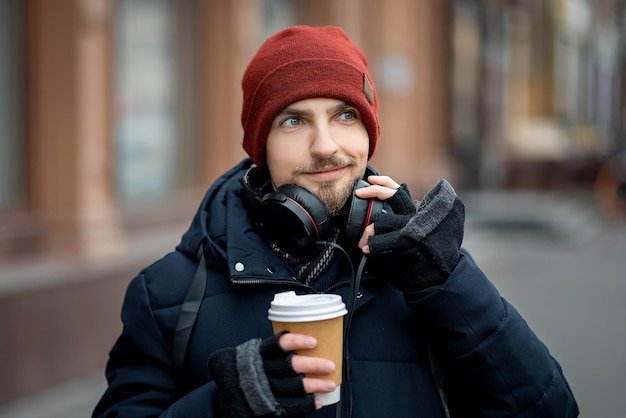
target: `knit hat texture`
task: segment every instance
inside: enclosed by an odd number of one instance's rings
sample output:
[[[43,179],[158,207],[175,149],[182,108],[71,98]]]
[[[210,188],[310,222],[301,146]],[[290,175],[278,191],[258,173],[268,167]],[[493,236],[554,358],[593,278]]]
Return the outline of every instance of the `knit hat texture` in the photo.
[[[311,98],[330,98],[344,101],[358,110],[362,121],[369,135],[369,158],[373,155],[380,133],[380,129],[377,116],[378,100],[374,85],[367,68],[367,58],[351,41],[341,28],[333,26],[320,27],[294,26],[285,29],[268,38],[261,46],[250,62],[242,78],[243,102],[241,120],[244,131],[243,148],[262,172],[266,169],[266,141],[272,122],[277,114],[292,103]]]

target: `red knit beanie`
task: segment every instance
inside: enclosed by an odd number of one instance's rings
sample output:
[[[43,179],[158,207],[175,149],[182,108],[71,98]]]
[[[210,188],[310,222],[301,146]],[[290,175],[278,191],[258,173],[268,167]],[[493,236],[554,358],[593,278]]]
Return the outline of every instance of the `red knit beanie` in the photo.
[[[268,38],[259,49],[247,67],[242,80],[243,104],[241,119],[244,130],[243,148],[262,172],[266,169],[266,141],[272,122],[277,114],[292,103],[309,98],[329,98],[341,100],[358,109],[362,120],[369,135],[369,158],[373,155],[380,132],[377,116],[378,101],[373,82],[367,70],[367,58],[356,46],[352,44],[343,30],[338,27],[321,27],[295,26],[283,30]]]

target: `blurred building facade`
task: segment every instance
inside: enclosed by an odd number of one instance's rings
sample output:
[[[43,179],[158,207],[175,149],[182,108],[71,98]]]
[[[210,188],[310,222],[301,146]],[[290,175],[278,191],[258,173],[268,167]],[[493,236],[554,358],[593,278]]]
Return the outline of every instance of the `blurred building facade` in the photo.
[[[602,160],[625,147],[626,117],[625,13],[623,0],[527,0],[521,1],[473,0],[315,0],[1,0],[0,5],[0,165],[0,324],[5,333],[0,349],[0,403],[103,366],[109,349],[120,330],[119,313],[126,284],[141,268],[174,247],[206,189],[216,177],[245,156],[241,148],[240,81],[247,62],[265,38],[286,25],[340,25],[367,56],[380,98],[381,144],[372,162],[380,171],[407,182],[418,195],[443,176],[461,188],[535,188],[590,187]]]

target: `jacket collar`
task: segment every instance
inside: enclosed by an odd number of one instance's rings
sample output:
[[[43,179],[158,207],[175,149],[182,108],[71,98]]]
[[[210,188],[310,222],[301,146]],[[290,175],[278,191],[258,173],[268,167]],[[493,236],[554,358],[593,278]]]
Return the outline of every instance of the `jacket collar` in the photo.
[[[243,202],[243,187],[240,181],[227,196],[226,207],[226,254],[231,280],[239,283],[261,281],[297,281],[293,276],[292,272],[280,256],[275,253],[252,222]]]

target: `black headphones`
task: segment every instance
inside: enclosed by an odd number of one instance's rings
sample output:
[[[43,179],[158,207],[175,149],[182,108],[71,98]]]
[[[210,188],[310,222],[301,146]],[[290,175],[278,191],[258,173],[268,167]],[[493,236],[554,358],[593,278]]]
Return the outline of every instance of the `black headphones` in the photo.
[[[303,187],[291,184],[281,186],[274,191],[262,193],[269,180],[256,170],[256,165],[252,165],[244,175],[243,181],[247,204],[254,220],[268,236],[272,242],[276,243],[280,248],[295,255],[303,255],[312,249],[318,241],[323,241],[327,238],[331,229],[331,220],[325,207],[318,197]],[[356,245],[360,238],[366,226],[370,224],[374,215],[382,213],[383,209],[383,202],[377,199],[364,199],[356,197],[353,192],[349,210],[346,215],[346,220],[344,232],[346,243]],[[365,174],[364,178],[370,175],[380,175],[375,169],[368,165]],[[369,186],[365,180],[359,180],[355,185],[354,190]]]

